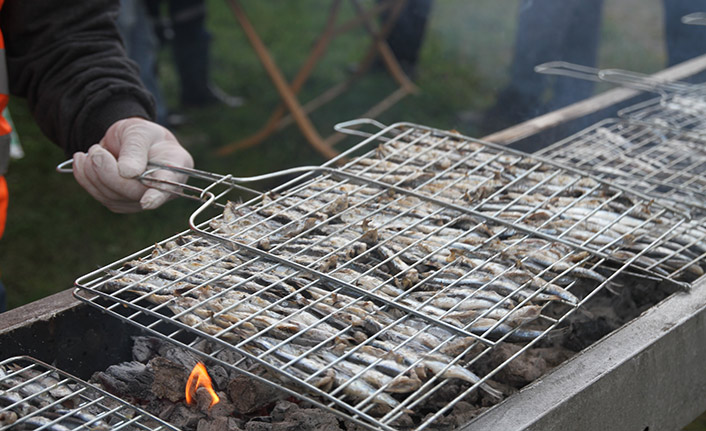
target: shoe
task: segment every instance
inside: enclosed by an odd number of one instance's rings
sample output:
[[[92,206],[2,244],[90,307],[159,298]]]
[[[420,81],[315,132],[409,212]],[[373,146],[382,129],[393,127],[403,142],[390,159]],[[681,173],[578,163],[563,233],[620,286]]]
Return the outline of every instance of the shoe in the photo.
[[[202,107],[219,104],[225,105],[230,108],[234,108],[242,106],[244,103],[244,98],[230,95],[215,85],[209,84],[206,91],[202,94],[190,96],[182,100],[182,105],[186,107]]]

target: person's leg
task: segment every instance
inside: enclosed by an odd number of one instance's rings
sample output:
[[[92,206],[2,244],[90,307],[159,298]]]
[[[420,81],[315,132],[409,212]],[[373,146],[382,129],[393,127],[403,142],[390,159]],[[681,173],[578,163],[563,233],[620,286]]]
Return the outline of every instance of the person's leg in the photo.
[[[173,34],[172,48],[175,63],[180,80],[181,103],[186,106],[202,106],[214,103],[220,103],[230,107],[236,107],[243,104],[242,98],[229,95],[212,84],[210,77],[210,46],[211,36],[205,27],[206,7],[204,0],[169,0],[169,8]]]
[[[536,65],[558,59],[563,35],[566,30],[566,20],[569,10],[564,1],[557,2],[553,0],[522,0],[519,7],[513,56],[510,68],[510,78],[508,84],[498,92],[494,105],[485,112],[480,127],[483,133],[489,133],[529,119],[545,112],[544,99],[548,91],[547,77],[533,71]]]
[[[147,9],[144,0],[121,0],[121,7],[117,23],[125,44],[126,51],[129,57],[137,63],[140,70],[140,78],[147,89],[155,99],[157,118],[158,123],[166,125],[167,121],[167,109],[158,83],[157,70],[157,62],[158,42],[155,32],[153,20]]]
[[[595,67],[597,63],[602,18],[603,0],[563,0],[571,9],[566,17],[568,25],[563,38],[563,43],[558,54],[558,59],[583,66]],[[546,111],[552,111],[584,99],[590,97],[593,93],[595,86],[593,81],[564,77],[553,77],[552,96],[546,106]]]
[[[432,4],[432,0],[408,0],[393,27],[387,36],[386,40],[391,50],[395,55],[400,65],[407,74],[411,76],[415,75],[415,70],[418,60],[421,47],[425,33],[426,27]],[[387,17],[385,13],[382,17],[384,23]]]
[[[498,94],[495,104],[485,112],[482,127],[483,132],[488,133],[529,119],[545,113],[563,103],[569,103],[578,96],[569,92],[564,94],[564,85],[568,83],[583,87],[584,83],[578,84],[575,79],[544,75],[535,72],[535,66],[546,62],[562,60],[576,62],[581,62],[596,55],[597,48],[602,0],[523,0],[520,5],[513,58],[510,68],[510,81]],[[571,43],[576,43],[581,52],[573,52],[567,46]],[[580,31],[586,32],[586,40],[579,43],[573,39],[580,38]],[[573,19],[583,16],[585,20],[577,24]],[[589,90],[584,89],[578,94],[582,95],[593,88],[589,82]],[[578,25],[580,30],[573,28]]]
[[[209,75],[209,61],[210,35],[205,28],[206,6],[204,0],[169,0],[169,10],[174,38],[172,42],[173,57],[180,80],[180,88],[181,102],[186,105],[197,105],[207,102],[210,96],[208,85]]]
[[[570,6],[563,0],[559,2],[551,0],[523,0],[520,7],[514,52],[511,68],[509,88],[518,94],[522,102],[529,105],[526,109],[538,109],[547,86],[547,77],[536,73],[534,69],[536,65],[550,61],[559,60],[563,38],[567,30],[566,18],[570,13]]]
[[[689,25],[681,22],[682,17],[693,12],[706,12],[706,0],[663,0],[664,12],[665,44],[667,48],[668,66],[680,63],[689,59],[706,53],[706,26],[698,25]]]

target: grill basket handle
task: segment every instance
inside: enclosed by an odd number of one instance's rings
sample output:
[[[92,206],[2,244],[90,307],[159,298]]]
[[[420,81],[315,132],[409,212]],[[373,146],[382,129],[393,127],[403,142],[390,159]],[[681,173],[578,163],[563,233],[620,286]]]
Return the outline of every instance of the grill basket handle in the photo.
[[[680,21],[684,24],[693,25],[706,25],[706,12],[693,12],[682,17]]]
[[[679,82],[671,82],[657,79],[649,75],[620,69],[598,69],[593,67],[585,66],[563,61],[552,61],[535,66],[535,72],[545,74],[563,76],[597,82],[607,82],[637,90],[646,91],[660,94],[664,96],[668,93],[680,93],[691,90],[691,85]]]
[[[262,181],[290,175],[310,173],[320,171],[325,169],[317,166],[300,166],[255,176],[245,177],[236,177],[230,174],[224,175],[196,169],[164,165],[156,163],[149,163],[147,170],[135,178],[146,186],[159,189],[174,194],[178,196],[200,201],[207,201],[212,199],[210,191],[214,186],[221,185],[239,189],[257,195],[263,195],[261,191],[245,187],[244,184]],[[183,174],[190,178],[200,179],[210,183],[205,187],[199,187],[151,177],[150,174],[158,170],[167,170]],[[69,159],[57,165],[56,172],[73,174],[72,166],[73,160]]]
[[[334,126],[334,130],[338,132],[354,136],[360,136],[366,138],[374,137],[374,133],[365,132],[357,129],[366,125],[371,125],[383,130],[389,127],[380,122],[373,119],[365,118],[357,119],[343,122],[339,123]]]
[[[576,64],[563,61],[552,61],[537,65],[534,69],[536,73],[555,75],[597,82],[601,82],[599,75],[600,70],[596,68]]]

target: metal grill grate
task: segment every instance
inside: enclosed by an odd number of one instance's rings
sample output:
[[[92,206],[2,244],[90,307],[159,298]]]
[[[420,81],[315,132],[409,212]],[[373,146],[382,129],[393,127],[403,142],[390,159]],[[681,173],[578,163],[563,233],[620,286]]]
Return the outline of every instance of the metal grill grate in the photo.
[[[630,121],[666,128],[676,129],[688,134],[695,134],[697,137],[705,132],[703,119],[706,112],[706,87],[702,84],[693,84],[675,81],[665,81],[640,73],[617,69],[600,69],[559,61],[553,61],[538,66],[534,69],[540,73],[550,74],[600,82],[608,82],[625,87],[654,93],[660,96],[623,109],[618,112],[618,116]]]
[[[176,429],[153,416],[95,387],[35,359],[27,357],[14,357],[0,362],[0,430],[19,429],[43,430],[172,430]]]
[[[538,154],[589,172],[605,180],[614,182],[660,199],[678,203],[685,209],[701,214],[706,204],[706,156],[703,139],[684,134],[678,131],[640,124],[609,119],[543,149]]]
[[[659,127],[678,130],[685,134],[694,136],[697,138],[706,131],[706,125],[703,120],[706,113],[706,98],[701,89],[699,92],[686,94],[672,94],[648,100],[618,111],[618,116],[631,121]]]
[[[621,188],[567,167],[577,165],[532,156],[499,146],[417,125],[402,124],[388,128],[378,139],[388,140],[386,144],[343,168],[359,177],[370,178],[393,189],[484,220],[506,226],[514,234],[519,232],[557,242],[605,257],[625,261],[626,250],[640,253],[639,242],[679,249],[676,254],[662,250],[669,256],[661,265],[672,259],[681,260],[678,256],[685,248],[674,244],[686,241],[687,249],[703,240],[705,231],[697,222],[686,221],[684,213],[674,212],[652,202],[652,198],[637,194],[638,187]],[[677,180],[667,177],[663,182],[683,180],[678,187],[696,191],[698,176],[688,174],[701,170],[701,159],[678,141],[679,149],[665,148],[661,154],[657,149],[650,156],[684,175]],[[683,265],[676,263],[672,272],[636,260],[630,263],[667,275],[674,280],[686,276],[691,264],[701,259],[704,255],[700,252]],[[634,139],[638,145],[645,140],[646,129],[642,127],[641,132],[623,137],[624,146]],[[630,154],[625,158],[637,158],[637,154]],[[676,160],[669,165],[670,156]]]
[[[242,204],[225,202],[234,178],[218,176],[200,197],[210,196],[209,202],[193,214],[189,223],[197,233],[183,233],[79,279],[76,296],[119,317],[257,379],[274,384],[357,423],[374,429],[427,428],[472,395],[493,403],[505,396],[493,379],[507,364],[544,338],[562,334],[562,323],[602,288],[629,277],[682,284],[702,274],[703,230],[679,212],[671,211],[646,198],[545,161],[468,138],[412,124],[395,124],[370,137],[327,166],[307,169],[310,173]],[[479,372],[493,348],[505,343],[517,344],[519,352],[487,372]],[[253,362],[271,371],[261,375],[248,371]],[[215,208],[223,214],[210,218],[202,211]],[[226,187],[222,193],[213,191],[216,184]]]

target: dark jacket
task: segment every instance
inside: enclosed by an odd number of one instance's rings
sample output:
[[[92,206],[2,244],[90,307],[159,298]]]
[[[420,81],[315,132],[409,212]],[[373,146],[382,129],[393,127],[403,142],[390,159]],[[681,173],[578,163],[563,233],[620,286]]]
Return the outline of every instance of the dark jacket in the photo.
[[[69,157],[76,151],[84,151],[100,140],[109,126],[119,119],[135,116],[154,119],[154,101],[140,82],[137,67],[126,55],[115,22],[120,0],[5,0],[0,13],[0,26],[5,42],[10,94],[26,97],[35,119],[44,134],[63,148]]]

